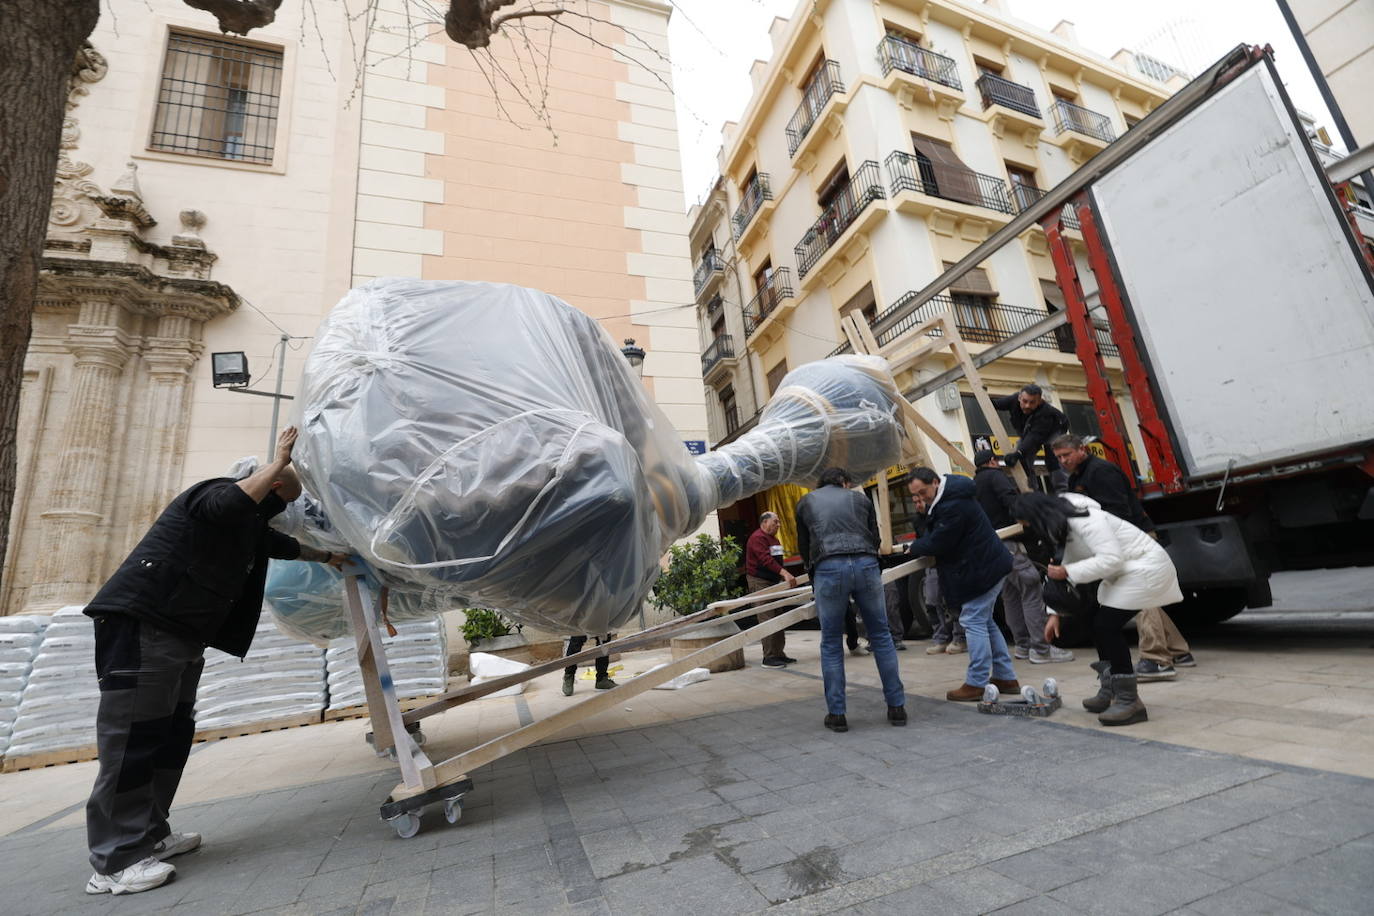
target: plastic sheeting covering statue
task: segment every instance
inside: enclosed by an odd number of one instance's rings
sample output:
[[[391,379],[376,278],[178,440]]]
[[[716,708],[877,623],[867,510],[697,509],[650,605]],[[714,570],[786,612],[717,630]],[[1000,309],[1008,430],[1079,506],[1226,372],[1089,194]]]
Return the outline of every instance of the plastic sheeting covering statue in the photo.
[[[810,482],[827,466],[837,465],[863,476],[897,461],[901,435],[890,374],[882,358],[848,355],[802,366],[786,376],[752,431],[717,451],[695,459],[598,322],[547,293],[509,285],[381,279],[349,292],[320,327],[302,379],[296,464],[312,498],[294,520],[293,532],[321,545],[347,544],[392,591],[392,617],[421,616],[463,606],[498,608],[520,622],[564,633],[605,633],[638,614],[669,544],[696,529],[711,510],[783,482]],[[315,581],[269,581],[269,601],[294,629],[323,639],[345,627],[337,573]]]

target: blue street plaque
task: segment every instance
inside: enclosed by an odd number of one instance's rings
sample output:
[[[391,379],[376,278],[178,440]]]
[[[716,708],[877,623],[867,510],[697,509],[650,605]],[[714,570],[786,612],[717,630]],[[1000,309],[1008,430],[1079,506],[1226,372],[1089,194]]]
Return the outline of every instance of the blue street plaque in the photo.
[[[707,450],[706,442],[702,440],[684,440],[684,444],[691,455],[702,455],[706,454]]]

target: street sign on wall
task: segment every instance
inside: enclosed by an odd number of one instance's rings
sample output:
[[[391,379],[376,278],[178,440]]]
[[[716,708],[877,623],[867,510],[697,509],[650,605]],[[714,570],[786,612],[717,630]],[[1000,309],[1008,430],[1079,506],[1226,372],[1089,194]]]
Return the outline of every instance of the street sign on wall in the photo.
[[[707,446],[705,440],[684,440],[684,444],[690,454],[695,455],[704,455],[707,451]]]

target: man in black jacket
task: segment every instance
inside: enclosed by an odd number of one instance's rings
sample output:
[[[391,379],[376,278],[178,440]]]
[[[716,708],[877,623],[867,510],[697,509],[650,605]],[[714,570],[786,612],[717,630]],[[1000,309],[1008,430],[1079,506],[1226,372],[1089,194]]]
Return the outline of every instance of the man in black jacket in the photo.
[[[1021,463],[1029,475],[1034,475],[1034,459],[1043,447],[1046,470],[1055,489],[1063,488],[1063,476],[1058,461],[1047,444],[1053,437],[1068,432],[1068,420],[1062,412],[1044,400],[1042,388],[1034,383],[1025,385],[1018,393],[990,399],[996,409],[1009,411],[1012,426],[1019,438],[1017,448],[1005,455],[1004,461],[1009,468]]]
[[[220,478],[197,483],[174,499],[84,611],[94,619],[96,666],[101,694],[96,726],[100,769],[86,809],[90,860],[96,871],[86,886],[86,893],[138,893],[164,884],[176,871],[165,859],[196,849],[202,840],[197,833],[172,833],[166,820],[194,738],[194,705],[207,645],[241,657],[249,650],[261,611],[268,558],[314,560],[340,566],[346,557],[307,547],[268,527],[268,521],[302,493],[290,461],[297,431],[289,426],[279,438],[275,460],[242,481]]]
[[[1144,510],[1126,474],[1115,464],[1091,454],[1082,438],[1065,434],[1051,440],[1051,449],[1068,472],[1068,491],[1085,495],[1098,502],[1103,510],[1125,520],[1153,536],[1154,525]],[[1137,679],[1144,681],[1170,680],[1177,676],[1176,667],[1192,667],[1197,664],[1188,643],[1163,608],[1145,608],[1136,617],[1140,659],[1136,666]]]
[[[837,733],[847,731],[844,656],[841,646],[845,625],[845,613],[852,596],[868,631],[870,647],[882,682],[889,722],[896,726],[905,725],[904,688],[899,675],[897,657],[887,622],[878,558],[880,539],[874,505],[862,492],[851,490],[849,474],[841,468],[827,468],[821,475],[817,489],[803,496],[796,508],[799,550],[810,574],[821,631],[821,664],[827,709],[824,725]]]
[[[1001,592],[1006,621],[1016,641],[1013,651],[1014,658],[1027,660],[1034,664],[1067,662],[1074,659],[1073,653],[1059,648],[1045,640],[1044,633],[1047,616],[1042,595],[1040,574],[1028,555],[1026,547],[1018,537],[1003,541],[1012,556],[1012,567]],[[1016,524],[1009,507],[1019,495],[1018,489],[1001,468],[997,457],[991,449],[984,449],[974,454],[976,499],[994,528],[999,529]]]
[[[948,700],[973,701],[980,699],[989,681],[1005,693],[1018,693],[1020,688],[1006,643],[992,618],[993,607],[1012,566],[1011,556],[976,500],[975,482],[958,475],[941,476],[926,466],[912,470],[908,486],[911,494],[925,506],[932,525],[929,532],[911,542],[910,555],[936,558],[941,586],[950,607],[960,607],[960,621],[964,628],[969,660],[964,684],[946,694]]]

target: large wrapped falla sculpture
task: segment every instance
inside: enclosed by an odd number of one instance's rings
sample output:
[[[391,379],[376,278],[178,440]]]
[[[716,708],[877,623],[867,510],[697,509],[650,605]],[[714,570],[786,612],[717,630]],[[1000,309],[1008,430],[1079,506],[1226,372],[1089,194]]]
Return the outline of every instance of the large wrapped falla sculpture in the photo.
[[[628,365],[610,335],[593,319],[547,293],[511,285],[379,279],[349,292],[321,324],[300,385],[296,463],[309,494],[303,508],[286,517],[293,533],[320,545],[346,546],[362,558],[377,581],[390,587],[392,618],[427,616],[452,607],[493,607],[523,623],[562,633],[605,633],[638,614],[670,543],[696,529],[711,510],[784,482],[812,482],[823,468],[836,464],[862,476],[896,462],[902,433],[894,402],[895,388],[884,359],[847,355],[805,365],[787,374],[752,431],[716,451],[694,458]],[[268,598],[281,620],[295,632],[323,639],[347,632],[338,575],[327,569],[306,575],[274,568]]]

